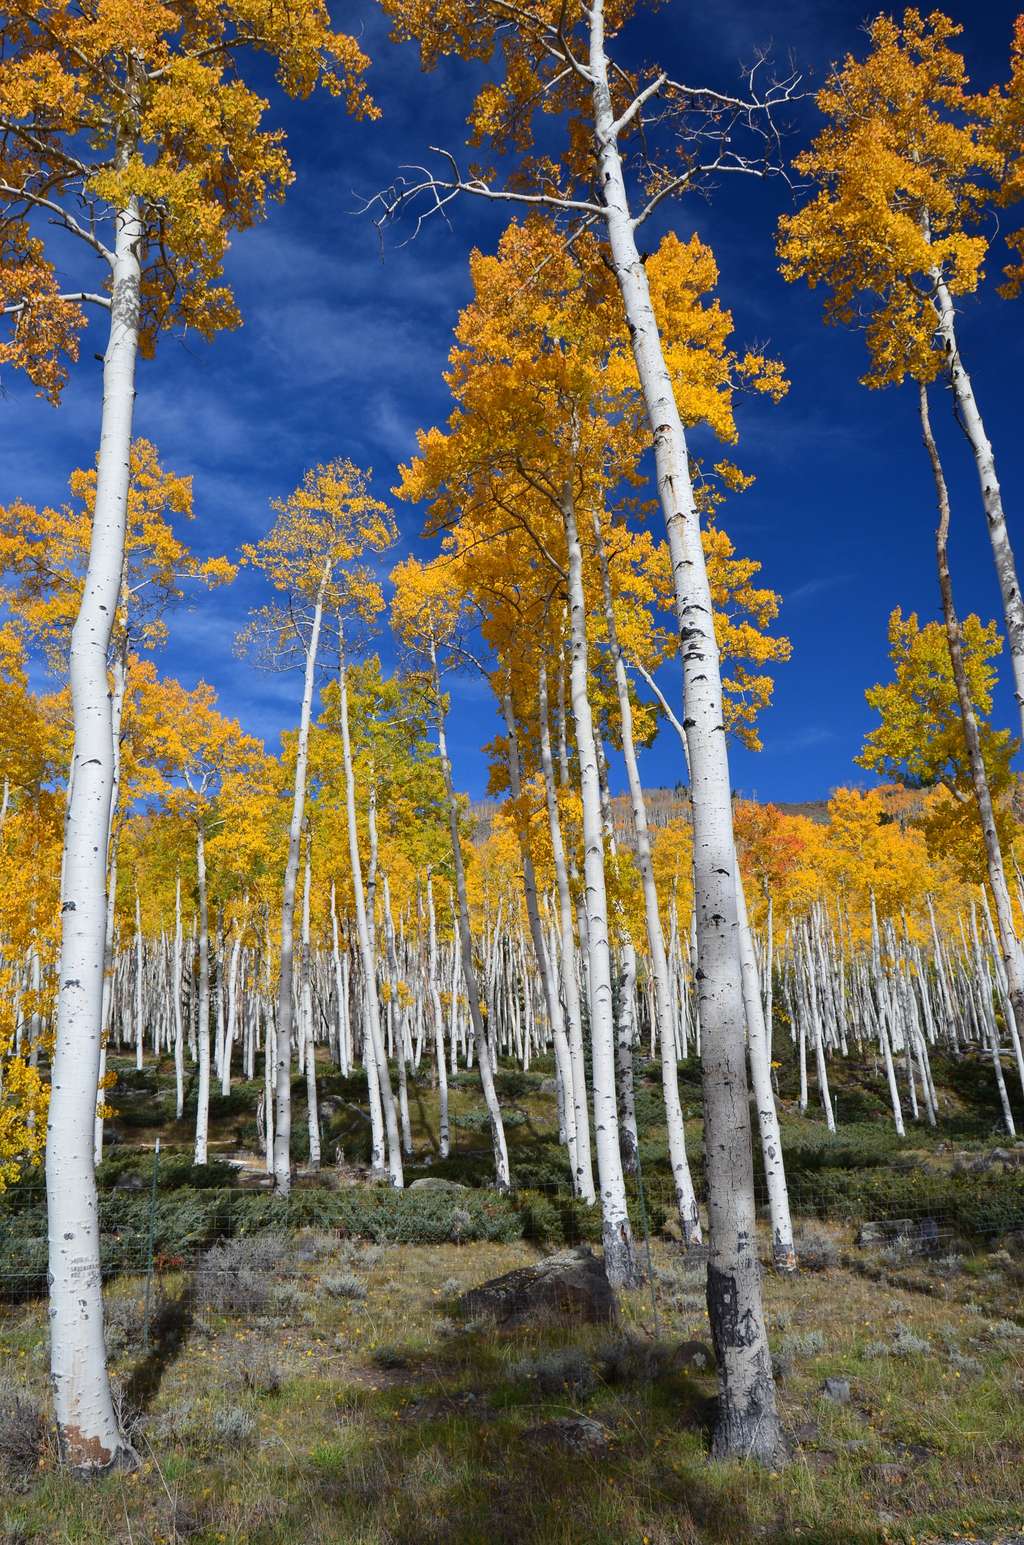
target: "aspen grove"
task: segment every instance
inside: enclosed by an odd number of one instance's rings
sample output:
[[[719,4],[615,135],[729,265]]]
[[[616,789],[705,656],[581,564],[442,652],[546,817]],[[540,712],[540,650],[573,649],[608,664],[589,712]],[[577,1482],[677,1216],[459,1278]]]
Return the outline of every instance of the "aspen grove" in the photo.
[[[977,1487],[992,1532],[1024,1505],[1020,1370],[953,1348],[948,1376],[991,1379],[975,1410],[1010,1412],[988,1448],[884,1427],[891,1400],[914,1402],[915,1363],[884,1397],[857,1360],[855,1295],[957,1297],[949,1279],[1024,1281],[1024,785],[1024,610],[1015,556],[1021,459],[1006,406],[1024,267],[1024,17],[1003,19],[998,70],[968,24],[907,8],[821,35],[830,63],[775,29],[785,68],[746,37],[747,67],[724,73],[690,6],[628,0],[382,0],[379,7],[265,0],[17,0],[0,19],[0,408],[23,426],[0,471],[0,1314],[34,1314],[49,1384],[37,1407],[0,1377],[0,1454],[29,1510],[0,1520],[19,1539],[642,1540],[952,1538]],[[249,1341],[236,1371],[244,1405],[202,1442],[159,1404],[231,1314],[294,1356],[284,1375]],[[216,1446],[242,1446],[262,1511],[180,1512],[189,1464],[219,1466],[202,1495],[237,1483]],[[71,1531],[85,1476],[149,1476],[152,1495],[96,1490],[95,1533]],[[821,1312],[847,1339],[804,1390],[792,1364],[826,1346],[809,1316],[826,1273]],[[855,1469],[812,1496],[804,1453],[824,1433]],[[540,1446],[536,1496],[500,1500],[517,1438]],[[936,1458],[932,1480],[892,1501],[897,1468],[920,1440]],[[143,1317],[118,1350],[120,1282],[137,1283]],[[476,1420],[413,1452],[403,1422],[464,1422]],[[885,1358],[937,1346],[900,1321]],[[395,1405],[371,1440],[355,1430],[376,1398]],[[534,1290],[548,1317],[535,1363],[528,1350]],[[572,1327],[618,1325],[614,1355]],[[638,1416],[621,1390],[640,1378],[657,1389]],[[550,1421],[524,1429],[520,1410],[547,1395]],[[270,1281],[295,1255],[302,1291]],[[633,1458],[608,1480],[628,1422]],[[262,1396],[286,1411],[268,1438]],[[997,1321],[1023,1337],[1019,1300]]]

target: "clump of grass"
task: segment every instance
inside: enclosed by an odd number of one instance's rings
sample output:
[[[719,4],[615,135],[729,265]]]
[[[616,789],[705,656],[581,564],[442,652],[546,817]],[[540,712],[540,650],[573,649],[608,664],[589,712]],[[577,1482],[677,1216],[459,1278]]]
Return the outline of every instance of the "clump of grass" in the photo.
[[[872,1342],[863,1347],[861,1355],[866,1358],[894,1357],[901,1358],[927,1354],[931,1351],[931,1345],[928,1340],[919,1336],[901,1321],[896,1327],[892,1340]]]
[[[577,1348],[562,1348],[534,1358],[523,1359],[513,1365],[510,1371],[514,1381],[532,1383],[544,1396],[568,1392],[578,1399],[590,1393],[596,1385],[595,1373],[588,1357]]]
[[[780,1345],[780,1350],[785,1351],[795,1357],[808,1357],[821,1354],[825,1349],[825,1338],[822,1332],[816,1329],[803,1332],[792,1333],[784,1338]]]
[[[410,1365],[410,1354],[402,1348],[394,1345],[386,1344],[374,1349],[371,1354],[371,1359],[377,1367],[386,1371],[399,1371],[408,1369]]]
[[[48,1424],[42,1409],[36,1401],[5,1381],[0,1387],[0,1474],[5,1475],[12,1485],[23,1485],[35,1471],[48,1443]]]
[[[197,1269],[195,1282],[197,1301],[202,1308],[227,1315],[246,1316],[260,1312],[270,1300],[273,1288],[272,1275],[280,1266],[287,1252],[287,1241],[276,1235],[268,1233],[235,1239],[214,1246],[205,1253]]]
[[[1002,1341],[1024,1339],[1024,1327],[1013,1321],[1006,1319],[992,1322],[987,1327],[989,1335],[994,1339]]]
[[[802,1331],[783,1336],[773,1352],[772,1361],[774,1376],[781,1381],[793,1376],[798,1359],[818,1355],[825,1350],[825,1337],[819,1330]],[[785,1324],[790,1323],[790,1317],[785,1315]]]
[[[143,1303],[138,1299],[121,1296],[105,1298],[103,1311],[105,1348],[109,1359],[116,1360],[130,1349],[138,1346],[143,1328]]]
[[[839,1261],[839,1250],[834,1240],[827,1235],[819,1231],[806,1230],[798,1233],[794,1240],[798,1263],[802,1269],[815,1272],[828,1270],[835,1267]]]
[[[209,1430],[213,1442],[222,1447],[242,1447],[252,1439],[258,1429],[255,1415],[245,1407],[237,1406],[228,1406],[215,1411],[210,1419]]]
[[[280,1391],[284,1378],[281,1366],[271,1347],[264,1344],[258,1344],[240,1353],[232,1371],[234,1382],[243,1389],[259,1397],[273,1396]]]
[[[960,1373],[972,1377],[980,1377],[984,1372],[984,1365],[980,1360],[957,1350],[953,1350],[949,1354],[948,1360],[951,1368]]]
[[[899,1357],[905,1357],[927,1354],[931,1349],[929,1341],[913,1332],[907,1325],[902,1323],[897,1326],[891,1345],[892,1355]]]
[[[276,1315],[291,1318],[299,1316],[306,1309],[306,1297],[299,1283],[294,1280],[286,1280],[274,1284],[271,1296],[272,1307]]]
[[[326,1273],[321,1279],[324,1290],[333,1297],[358,1301],[364,1300],[367,1296],[367,1287],[350,1269]]]
[[[339,1243],[338,1237],[327,1230],[311,1229],[302,1231],[297,1235],[292,1247],[292,1254],[295,1260],[314,1263],[333,1255],[338,1251]]]
[[[453,1209],[451,1216],[451,1239],[455,1242],[459,1242],[467,1236],[472,1227],[473,1220],[471,1215],[466,1209],[458,1207]]]
[[[134,1448],[138,1446],[147,1425],[147,1417],[144,1409],[133,1400],[126,1386],[118,1380],[111,1380],[111,1393],[114,1410],[119,1429],[130,1446]]]

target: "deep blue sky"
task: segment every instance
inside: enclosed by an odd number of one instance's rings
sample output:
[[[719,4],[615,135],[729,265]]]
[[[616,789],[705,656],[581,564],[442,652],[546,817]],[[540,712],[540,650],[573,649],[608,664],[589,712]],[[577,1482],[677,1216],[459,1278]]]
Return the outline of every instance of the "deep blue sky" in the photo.
[[[444,421],[450,406],[440,377],[458,310],[468,298],[467,255],[474,243],[493,248],[503,220],[496,209],[466,200],[404,248],[391,241],[382,259],[374,229],[357,204],[431,144],[460,145],[472,79],[457,62],[424,77],[414,51],[388,44],[383,16],[368,0],[333,8],[337,26],[359,33],[374,62],[369,80],[384,117],[376,124],[354,124],[325,96],[293,105],[274,94],[271,117],[286,126],[298,182],[264,226],[237,237],[228,266],[246,324],[209,347],[193,339],[163,338],[156,361],[140,366],[136,429],[156,442],[168,467],[195,475],[196,547],[231,554],[267,529],[269,498],[291,491],[309,464],[343,454],[373,468],[378,491],[385,495],[420,426]],[[819,799],[837,784],[864,778],[851,763],[871,722],[863,690],[886,673],[886,622],[893,605],[937,615],[933,552],[934,498],[910,389],[871,394],[857,384],[865,359],[860,338],[822,324],[818,297],[778,278],[773,249],[774,220],[790,198],[783,182],[724,181],[711,203],[684,200],[664,217],[685,238],[696,227],[719,257],[722,301],[734,311],[738,343],[767,343],[788,363],[792,390],[779,408],[754,405],[741,412],[738,460],[758,477],[754,489],[729,507],[726,523],[740,551],[762,559],[764,579],[783,594],[782,627],[793,638],[793,659],[779,671],[775,704],[763,722],[764,752],[733,751],[733,786],[766,799]],[[657,57],[673,74],[729,89],[758,44],[771,43],[778,58],[792,51],[813,85],[846,49],[863,50],[864,0],[728,0],[701,6],[669,0],[633,35],[633,55]],[[60,410],[50,409],[19,378],[7,377],[0,403],[0,497],[59,503],[71,468],[91,463],[97,444],[102,324],[95,323]],[[233,587],[174,615],[161,667],[191,685],[202,676],[217,686],[222,706],[272,746],[297,715],[298,680],[261,674],[232,655],[232,640],[251,606],[267,599],[255,577],[243,574]],[[996,448],[1012,538],[1019,538],[1024,465],[1020,412],[1024,328],[1020,308],[997,299],[991,279],[984,296],[964,307],[960,341]],[[942,398],[935,402],[954,502],[954,569],[960,610],[997,616],[999,601],[972,462]],[[1008,0],[969,5],[947,7],[965,24],[964,50],[977,85],[1004,78],[1015,5]],[[495,732],[485,689],[454,682],[451,742],[458,783],[475,794],[482,791],[485,763],[478,747]],[[647,784],[675,783],[680,777],[678,747],[665,734],[643,759]],[[418,538],[420,512],[399,505],[404,551]],[[810,102],[800,110],[794,153],[818,121]],[[74,287],[96,283],[89,258],[75,257]],[[999,720],[1012,725],[1012,699],[1004,689]]]

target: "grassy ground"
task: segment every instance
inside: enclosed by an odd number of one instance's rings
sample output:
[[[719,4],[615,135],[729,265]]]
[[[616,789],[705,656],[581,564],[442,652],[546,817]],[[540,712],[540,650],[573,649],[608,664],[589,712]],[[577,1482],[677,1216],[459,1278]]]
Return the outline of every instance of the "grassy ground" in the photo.
[[[869,1081],[837,1069],[841,1128],[836,1139],[786,1105],[792,1069],[781,1069],[789,1172],[808,1210],[798,1277],[765,1279],[770,1331],[793,1462],[778,1474],[706,1462],[706,1437],[715,1391],[714,1372],[683,1365],[681,1343],[709,1340],[700,1263],[688,1261],[669,1227],[652,1239],[657,1325],[649,1287],[623,1296],[617,1329],[561,1326],[501,1333],[453,1314],[454,1295],[573,1237],[576,1218],[544,1191],[565,1165],[553,1137],[553,1099],[533,1080],[510,1076],[504,1101],[522,1117],[508,1128],[514,1165],[533,1189],[514,1205],[531,1224],[556,1218],[546,1239],[378,1246],[320,1229],[281,1230],[270,1211],[259,1227],[158,1273],[150,1347],[142,1347],[143,1280],[123,1275],[108,1283],[107,1331],[120,1402],[143,1462],[137,1471],[77,1486],[58,1471],[45,1431],[46,1307],[38,1298],[0,1308],[0,1543],[7,1545],[71,1542],[215,1545],[474,1545],[496,1540],[514,1545],[665,1545],[688,1542],[997,1540],[1024,1529],[1024,1233],[973,1232],[982,1198],[1001,1197],[998,1221],[1013,1225],[1021,1172],[958,1173],[1000,1144],[984,1069],[959,1067],[945,1089],[943,1126],[896,1143]],[[157,1134],[186,1153],[189,1131],[166,1120],[167,1070],[134,1083],[127,1064],[122,1073],[108,1186],[149,1165],[132,1150]],[[477,1091],[469,1081],[454,1092],[456,1155],[446,1166],[432,1161],[433,1096],[426,1085],[412,1091],[418,1171],[485,1185],[488,1162]],[[929,1207],[943,1227],[939,1253],[856,1247],[855,1218],[923,1214]],[[362,1140],[357,1091],[325,1076],[328,1137],[358,1162]],[[640,1071],[645,1170],[656,1226],[665,1171],[655,1083]],[[226,1156],[247,1139],[255,1090],[244,1085],[214,1117],[215,1152]],[[194,1208],[219,1175],[189,1176],[169,1158],[161,1206]],[[587,1451],[571,1449],[550,1423],[584,1416],[598,1423]],[[695,1077],[683,1070],[691,1153],[700,1156]],[[827,1377],[849,1381],[850,1400],[834,1404],[822,1392]]]
[[[535,1257],[529,1244],[369,1247],[318,1234],[240,1241],[228,1266],[232,1289],[215,1273],[165,1277],[149,1357],[140,1353],[141,1283],[122,1279],[108,1293],[113,1368],[143,1462],[139,1471],[80,1486],[61,1476],[47,1448],[8,1465],[8,1492],[0,1512],[9,1542],[235,1542],[239,1545],[387,1545],[584,1542],[588,1544],[775,1541],[868,1542],[997,1537],[1024,1522],[1024,1330],[1003,1311],[1020,1292],[1024,1261],[1003,1253],[913,1265],[914,1288],[895,1286],[901,1267],[858,1252],[842,1230],[818,1231],[811,1254],[824,1268],[765,1282],[784,1421],[794,1443],[793,1462],[780,1474],[706,1463],[704,1437],[715,1389],[714,1373],[680,1369],[676,1349],[684,1340],[707,1340],[700,1268],[671,1243],[654,1241],[659,1335],[648,1290],[623,1296],[620,1328],[558,1327],[508,1333],[451,1318],[453,1293]],[[45,1317],[42,1304],[11,1311],[3,1325],[0,1358],[24,1392],[41,1399],[45,1381]],[[580,1455],[532,1428],[579,1413],[605,1428],[607,1445]],[[834,1375],[850,1381],[850,1402],[833,1405],[821,1390]],[[882,1283],[857,1270],[866,1263],[886,1272]]]

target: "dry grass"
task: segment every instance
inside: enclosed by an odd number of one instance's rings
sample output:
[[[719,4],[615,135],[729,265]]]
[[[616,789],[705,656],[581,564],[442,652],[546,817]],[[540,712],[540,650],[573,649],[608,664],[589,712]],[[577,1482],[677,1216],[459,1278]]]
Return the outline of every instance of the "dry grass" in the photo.
[[[795,1457],[781,1474],[707,1464],[704,1433],[715,1377],[679,1371],[663,1344],[709,1337],[699,1300],[700,1277],[672,1245],[655,1241],[661,1343],[654,1345],[649,1295],[643,1290],[623,1300],[623,1334],[634,1339],[616,1356],[606,1329],[497,1334],[489,1327],[460,1326],[445,1315],[452,1278],[468,1286],[521,1264],[534,1254],[528,1245],[397,1246],[359,1258],[298,1239],[285,1263],[293,1289],[288,1312],[249,1314],[197,1301],[184,1277],[165,1282],[165,1309],[180,1294],[186,1315],[155,1380],[134,1346],[119,1352],[114,1369],[129,1402],[143,1389],[140,1471],[78,1487],[58,1472],[44,1449],[35,1475],[1,1489],[0,1530],[24,1545],[172,1545],[433,1545],[570,1545],[684,1545],[688,1542],[820,1541],[835,1545],[964,1537],[999,1538],[1024,1520],[1024,1341],[1003,1324],[1014,1264],[993,1254],[950,1276],[940,1266],[913,1265],[932,1292],[897,1287],[841,1264],[766,1284],[772,1339],[797,1348],[778,1390]],[[27,1306],[0,1321],[0,1358],[28,1400],[45,1400],[44,1312]],[[612,1435],[607,1451],[583,1457],[523,1439],[532,1427],[578,1411],[598,1420]],[[331,1295],[323,1281],[352,1263],[366,1289],[365,1300]],[[850,1404],[833,1406],[820,1391],[829,1374],[850,1380]],[[530,1375],[564,1362],[578,1370],[570,1381]],[[902,1337],[912,1349],[904,1355],[865,1355]],[[840,1261],[852,1250],[848,1233],[832,1229]],[[116,1296],[131,1304],[138,1285],[123,1283]],[[246,1377],[245,1370],[269,1367],[273,1376]]]

